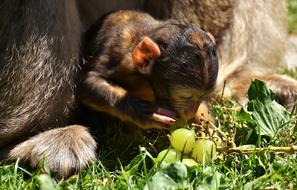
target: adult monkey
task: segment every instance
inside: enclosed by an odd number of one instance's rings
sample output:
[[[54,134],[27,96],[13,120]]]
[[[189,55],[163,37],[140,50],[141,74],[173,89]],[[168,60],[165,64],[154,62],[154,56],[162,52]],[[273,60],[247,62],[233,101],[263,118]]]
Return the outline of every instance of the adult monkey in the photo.
[[[24,155],[21,159],[28,159],[33,165],[43,156],[34,151],[35,145],[42,145],[46,148],[51,147],[59,147],[63,150],[72,152],[75,162],[71,163],[65,162],[63,151],[58,151],[54,148],[46,154],[51,155],[52,170],[56,171],[58,176],[67,176],[82,169],[91,161],[95,159],[95,142],[85,128],[78,126],[72,126],[61,128],[69,122],[73,100],[74,83],[78,67],[78,61],[81,35],[100,15],[115,9],[144,9],[157,17],[165,19],[171,17],[191,21],[203,27],[213,33],[218,40],[219,54],[223,68],[220,72],[221,81],[232,79],[229,86],[233,89],[240,89],[234,94],[244,94],[245,90],[239,81],[238,73],[255,71],[254,68],[263,68],[258,75],[274,84],[278,81],[288,81],[285,85],[276,85],[280,88],[279,95],[284,95],[284,100],[293,100],[285,103],[290,103],[296,98],[296,82],[283,76],[277,75],[267,75],[266,68],[272,61],[279,65],[282,52],[282,42],[285,38],[286,6],[285,1],[229,0],[219,1],[203,0],[169,0],[159,1],[155,0],[143,1],[139,0],[77,1],[71,0],[33,1],[3,0],[0,6],[0,64],[0,140],[1,156],[12,155]],[[44,141],[42,133],[30,140],[26,139],[50,128],[58,128],[45,134],[52,137],[52,142]],[[32,148],[23,149],[18,146],[10,152],[12,146],[22,142]],[[76,148],[83,148],[83,151],[75,152]],[[243,78],[248,81],[255,76]]]
[[[1,17],[0,22],[0,136],[0,157],[12,159],[20,157],[22,161],[26,161],[34,167],[43,156],[47,157],[47,162],[53,172],[59,177],[68,176],[86,167],[89,162],[95,160],[96,143],[86,129],[81,126],[72,126],[64,127],[69,123],[74,99],[75,80],[76,74],[79,69],[80,39],[87,27],[102,14],[115,8],[134,8],[140,5],[135,1],[90,1],[85,6],[82,1],[68,0],[30,0],[26,1],[12,0],[3,0],[0,6]],[[92,11],[84,11],[89,5],[97,10],[94,16]],[[97,11],[105,7],[109,9]],[[46,130],[56,128],[50,131]],[[27,139],[33,136],[31,140]]]

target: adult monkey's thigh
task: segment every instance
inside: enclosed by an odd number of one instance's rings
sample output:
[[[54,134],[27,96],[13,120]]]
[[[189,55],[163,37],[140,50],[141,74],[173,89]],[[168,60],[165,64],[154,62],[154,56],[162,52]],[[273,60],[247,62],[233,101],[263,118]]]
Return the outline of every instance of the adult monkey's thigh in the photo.
[[[25,2],[16,0],[5,0],[1,2],[0,11],[0,87],[0,157],[12,160],[19,158],[32,166],[36,166],[41,159],[45,156],[50,169],[59,177],[66,177],[84,168],[89,162],[94,160],[96,144],[87,130],[81,126],[73,126],[63,127],[71,122],[69,118],[73,112],[72,108],[74,104],[75,79],[79,68],[80,44],[80,38],[89,25],[103,14],[114,9],[129,8],[135,8],[141,5],[137,2],[127,1],[97,1],[93,0],[87,1],[63,0],[29,0]]]
[[[91,146],[91,155],[85,158],[87,162],[94,159],[95,155],[95,145],[92,138],[84,128],[80,126],[69,127],[64,130],[60,129],[55,129],[50,132],[41,132],[53,128],[57,128],[65,126],[68,122],[69,117],[71,113],[70,109],[73,103],[75,80],[76,73],[78,68],[79,48],[81,32],[81,25],[76,5],[74,1],[66,0],[45,0],[39,1],[33,0],[29,0],[25,2],[16,0],[6,0],[1,2],[0,11],[0,25],[1,25],[0,36],[0,149],[7,149],[9,159],[15,159],[19,157],[34,167],[46,151],[51,153],[46,159],[50,162],[60,163],[56,169],[54,164],[50,165],[50,169],[58,173],[57,176],[68,175],[80,168],[79,164],[75,165],[63,165],[62,161],[67,164],[72,163],[76,163],[75,157],[69,154],[83,154],[85,149]],[[61,153],[70,153],[64,155],[66,157],[55,157],[57,154],[62,155]],[[40,135],[27,140],[30,136],[40,133]],[[81,138],[89,137],[87,141],[82,142]],[[10,152],[10,148],[16,145],[15,149]],[[74,146],[76,142],[80,146]],[[63,139],[64,143],[60,144]],[[0,155],[5,157],[8,155]]]

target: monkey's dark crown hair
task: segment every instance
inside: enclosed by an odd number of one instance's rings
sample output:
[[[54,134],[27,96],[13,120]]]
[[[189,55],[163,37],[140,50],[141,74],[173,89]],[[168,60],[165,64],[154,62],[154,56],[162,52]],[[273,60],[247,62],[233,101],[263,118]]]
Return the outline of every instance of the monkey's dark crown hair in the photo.
[[[205,32],[192,24],[188,24],[172,22],[168,22],[168,24],[163,25],[155,30],[161,31],[159,32],[154,32],[152,39],[159,45],[161,52],[161,57],[157,61],[153,68],[152,72],[153,78],[160,82],[153,82],[162,85],[168,84],[189,87],[204,90],[209,90],[213,88],[216,82],[218,71],[218,62],[214,43],[211,40]],[[195,43],[191,37],[192,32],[202,36],[204,43],[203,47],[200,47],[198,43]]]

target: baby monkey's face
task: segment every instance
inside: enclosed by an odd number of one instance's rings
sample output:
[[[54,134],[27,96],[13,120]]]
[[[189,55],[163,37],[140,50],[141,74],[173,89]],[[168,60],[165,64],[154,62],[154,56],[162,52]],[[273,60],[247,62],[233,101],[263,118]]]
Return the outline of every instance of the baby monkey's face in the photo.
[[[195,115],[201,102],[203,101],[204,97],[206,94],[205,92],[201,92],[196,89],[192,88],[178,87],[177,88],[171,89],[170,101],[173,108],[176,112],[178,117],[187,120],[193,118]]]
[[[214,41],[213,37],[199,28],[192,25],[178,24],[172,24],[172,26],[167,26],[166,30],[171,34],[171,36],[165,35],[163,30],[161,27],[160,32],[163,36],[156,35],[156,43],[159,45],[161,54],[160,57],[153,66],[152,71],[152,84],[154,87],[156,98],[160,102],[167,105],[176,112],[178,117],[184,119],[189,119],[194,117],[199,105],[207,94],[214,88],[218,72],[218,64]],[[172,28],[172,30],[168,30],[168,28]]]

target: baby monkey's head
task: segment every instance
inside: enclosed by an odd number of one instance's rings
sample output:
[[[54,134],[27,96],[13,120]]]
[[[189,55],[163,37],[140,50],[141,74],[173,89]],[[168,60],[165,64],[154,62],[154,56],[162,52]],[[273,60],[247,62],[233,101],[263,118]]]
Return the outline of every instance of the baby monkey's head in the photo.
[[[145,74],[149,72],[148,77],[154,90],[156,101],[163,107],[167,107],[174,110],[180,118],[187,119],[194,117],[199,105],[205,96],[214,88],[218,72],[218,62],[216,53],[214,37],[210,34],[191,24],[187,24],[172,20],[161,22],[158,26],[151,30],[148,36],[144,37],[141,43],[134,49],[133,54],[134,59],[137,65],[139,59],[140,71]]]

